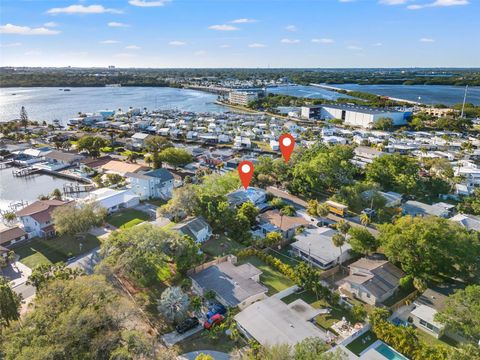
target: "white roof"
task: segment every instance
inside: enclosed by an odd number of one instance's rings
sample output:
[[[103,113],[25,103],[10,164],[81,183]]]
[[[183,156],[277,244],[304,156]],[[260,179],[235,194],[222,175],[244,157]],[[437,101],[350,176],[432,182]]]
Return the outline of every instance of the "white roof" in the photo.
[[[92,201],[97,202],[101,206],[107,209],[114,207],[138,197],[138,196],[132,193],[131,190],[117,190],[106,188],[103,188],[92,191],[88,197],[83,200],[87,202]]]
[[[236,322],[262,345],[287,344],[294,345],[309,337],[319,337],[324,340],[327,339],[326,334],[312,323],[306,320],[303,314],[307,312],[312,315],[311,306],[301,300],[288,305],[281,300],[275,297],[271,297],[264,300],[256,302],[243,310],[235,316]]]
[[[411,314],[431,324],[440,329],[443,328],[443,325],[439,323],[434,320],[434,317],[437,312],[436,310],[428,306],[424,305],[418,305],[411,313]]]

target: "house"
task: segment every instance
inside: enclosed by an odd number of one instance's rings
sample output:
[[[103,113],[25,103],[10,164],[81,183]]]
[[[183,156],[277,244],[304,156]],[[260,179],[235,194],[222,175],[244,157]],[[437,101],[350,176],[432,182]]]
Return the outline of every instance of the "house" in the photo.
[[[47,163],[46,165],[53,170],[57,170],[62,169],[66,167],[77,165],[81,162],[79,161],[85,157],[78,154],[62,152],[61,151],[53,150],[46,154],[45,154],[44,158]]]
[[[380,304],[393,295],[397,290],[399,286],[399,280],[406,275],[398,268],[386,260],[377,260],[365,258],[360,259],[349,266],[349,275],[341,281],[339,288],[340,293],[352,294],[355,297],[369,304],[374,305]]]
[[[28,235],[23,229],[18,226],[13,226],[15,227],[6,227],[0,228],[0,246],[7,247],[8,247],[17,243],[28,239]]]
[[[363,198],[367,200],[371,200],[373,195],[377,194],[382,197],[385,201],[385,207],[397,207],[401,206],[401,204],[403,197],[401,194],[394,192],[391,191],[387,192],[372,190],[366,190],[361,194]]]
[[[162,199],[167,200],[171,198],[174,186],[174,176],[166,169],[162,168],[142,173],[126,173],[125,176],[129,179],[133,192],[140,197],[140,200],[153,199]]]
[[[351,258],[350,252],[351,246],[347,243],[342,247],[342,251],[333,244],[332,237],[338,232],[327,227],[320,227],[322,228],[306,229],[294,237],[298,240],[291,244],[292,252],[314,266],[318,267],[323,270],[331,268],[338,264],[341,260],[342,263]]]
[[[468,214],[456,214],[456,215],[450,218],[449,220],[455,222],[469,231],[480,231],[480,217]]]
[[[102,171],[106,173],[112,173],[124,176],[128,173],[135,173],[143,170],[147,170],[148,168],[141,165],[128,163],[126,162],[116,160],[112,160],[110,161],[109,161],[105,164],[101,166]]]
[[[128,208],[134,207],[140,203],[140,199],[138,195],[134,194],[131,190],[117,190],[106,188],[100,188],[89,193],[87,197],[81,200],[82,202],[87,203],[95,203],[99,206],[104,208],[110,213],[123,209]]]
[[[210,266],[190,276],[192,280],[192,287],[197,294],[202,295],[209,291],[214,291],[218,301],[227,307],[238,307],[242,309],[250,305],[256,301],[264,299],[268,291],[268,288],[259,283],[262,271],[251,264],[247,263],[237,266],[236,263],[236,257],[230,255],[222,262]]]
[[[131,138],[131,147],[134,149],[141,149],[145,147],[145,143],[147,139],[151,137],[151,135],[145,133],[137,132]]]
[[[248,187],[245,191],[243,188],[232,192],[226,195],[227,197],[227,201],[232,205],[236,207],[240,206],[244,203],[248,201],[252,202],[255,205],[260,205],[266,202],[266,192],[262,189],[255,187]]]
[[[415,326],[425,332],[437,338],[446,335],[458,341],[464,341],[463,337],[447,328],[435,320],[435,316],[437,312],[442,311],[445,307],[445,303],[449,295],[451,295],[457,290],[463,288],[463,286],[459,284],[446,284],[427,289],[421,296],[414,301],[414,308],[409,315],[412,319]]]
[[[237,314],[234,318],[240,331],[248,338],[252,338],[264,346],[271,346],[279,344],[288,344],[293,346],[307,338],[316,337],[325,341],[328,340],[327,334],[314,325],[312,319],[322,313],[322,309],[315,309],[300,298],[289,304],[287,304],[277,297],[273,296],[260,301],[258,301],[247,307]]]
[[[55,235],[55,231],[52,216],[51,217],[53,210],[61,206],[64,206],[73,202],[69,202],[58,200],[40,200],[31,204],[16,212],[16,216],[22,224],[23,230],[27,233],[29,238],[34,237],[50,237]]]
[[[206,241],[210,238],[212,234],[212,230],[210,226],[203,217],[199,216],[199,217],[188,218],[172,227],[171,229],[179,232],[190,237],[198,243],[202,243]]]
[[[436,216],[444,218],[447,218],[451,216],[455,206],[453,205],[441,202],[437,203],[431,205],[417,201],[409,200],[402,205],[402,210],[405,215],[418,216]]]
[[[282,215],[279,210],[269,210],[264,213],[259,215],[260,221],[261,222],[260,227],[262,235],[264,236],[270,232],[280,232],[285,239],[291,239],[295,234],[295,230],[301,226],[305,226],[309,224],[307,220],[302,217],[297,215],[293,216]]]

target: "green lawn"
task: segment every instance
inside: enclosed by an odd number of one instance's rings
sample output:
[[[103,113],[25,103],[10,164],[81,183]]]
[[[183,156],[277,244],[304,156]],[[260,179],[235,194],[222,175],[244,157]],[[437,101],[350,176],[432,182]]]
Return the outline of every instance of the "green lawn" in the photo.
[[[94,236],[88,234],[83,238],[79,238],[68,236],[57,237],[50,239],[44,239],[36,238],[29,242],[14,249],[15,253],[19,255],[20,261],[28,267],[33,268],[38,265],[45,264],[50,264],[60,262],[65,262],[68,258],[82,254],[100,246],[100,241]],[[80,248],[80,242],[82,245]]]
[[[244,245],[241,244],[223,235],[222,235],[217,239],[212,239],[204,243],[200,248],[206,253],[214,257],[220,257],[229,254],[234,254],[240,250],[244,249]]]
[[[356,355],[359,356],[361,352],[376,341],[377,339],[376,335],[371,331],[367,331],[367,332],[356,339],[345,347]]]
[[[425,343],[431,346],[443,346],[449,348],[458,346],[458,343],[454,340],[446,336],[443,336],[439,339],[438,339],[422,330],[417,328],[416,333],[419,339]]]
[[[127,210],[116,212],[108,216],[106,222],[118,228],[127,229],[139,224],[149,219],[149,215],[146,213],[139,210],[131,209]]]
[[[151,204],[155,206],[159,207],[167,203],[165,202],[167,201],[160,199],[150,199],[152,200],[147,200],[147,203]]]
[[[247,263],[248,262],[260,269],[263,273],[260,277],[261,282],[269,289],[268,295],[271,295],[283,290],[294,285],[294,282],[279,272],[275,269],[265,263],[256,256],[251,256],[241,259],[239,262],[239,264]]]
[[[220,334],[217,339],[212,339],[209,335],[207,330],[202,330],[195,334],[176,344],[180,354],[186,353],[199,350],[213,350],[228,353],[232,351],[237,348],[240,348],[246,345],[245,341],[241,338],[236,342],[232,340],[226,335],[223,333]]]
[[[297,259],[289,254],[288,252],[288,248],[286,248],[279,250],[274,249],[276,250],[271,249],[268,254],[271,255],[277,258],[282,261],[282,262],[291,266],[294,267],[300,263],[302,259]]]

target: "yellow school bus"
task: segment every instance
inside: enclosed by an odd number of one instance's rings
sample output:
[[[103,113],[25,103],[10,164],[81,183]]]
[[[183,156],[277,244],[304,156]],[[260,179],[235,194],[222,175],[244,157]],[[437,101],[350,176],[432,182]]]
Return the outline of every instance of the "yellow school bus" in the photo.
[[[338,215],[342,217],[344,217],[347,215],[348,211],[348,206],[332,201],[326,201],[325,204],[330,212],[336,215]]]

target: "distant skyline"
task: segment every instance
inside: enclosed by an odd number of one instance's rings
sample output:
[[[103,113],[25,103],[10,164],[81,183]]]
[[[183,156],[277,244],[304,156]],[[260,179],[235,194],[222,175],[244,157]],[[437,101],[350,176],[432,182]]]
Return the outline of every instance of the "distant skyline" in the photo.
[[[96,0],[89,1],[25,0],[2,0],[0,4],[0,66],[48,66],[103,67],[110,65],[129,67],[173,68],[178,67],[243,67],[260,68],[299,67],[322,68],[414,67],[480,67],[480,48],[477,44],[480,36],[480,1],[470,0],[214,0]]]

